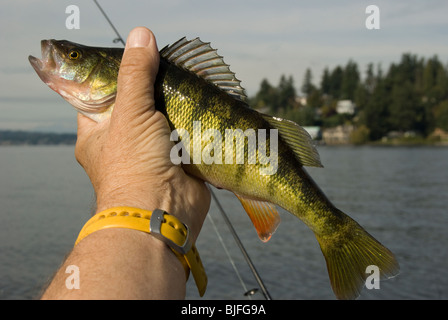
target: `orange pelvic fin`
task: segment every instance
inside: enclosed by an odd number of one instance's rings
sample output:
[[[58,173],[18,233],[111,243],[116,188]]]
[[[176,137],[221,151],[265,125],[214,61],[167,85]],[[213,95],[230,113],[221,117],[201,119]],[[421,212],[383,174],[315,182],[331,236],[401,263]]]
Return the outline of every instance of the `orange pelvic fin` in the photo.
[[[280,222],[280,216],[274,204],[269,202],[251,199],[237,194],[235,194],[238,198],[242,204],[245,210],[249,216],[256,230],[261,241],[266,242],[268,241],[276,230]]]

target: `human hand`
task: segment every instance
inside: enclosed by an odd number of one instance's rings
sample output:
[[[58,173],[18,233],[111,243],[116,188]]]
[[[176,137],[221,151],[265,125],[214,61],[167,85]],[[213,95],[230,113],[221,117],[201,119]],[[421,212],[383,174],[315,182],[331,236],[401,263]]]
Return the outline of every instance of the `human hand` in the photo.
[[[155,109],[154,88],[159,62],[159,53],[154,35],[147,28],[136,28],[129,34],[118,77],[118,89],[115,106],[110,119],[97,123],[82,115],[78,114],[78,138],[75,151],[77,160],[85,170],[91,181],[97,197],[97,212],[116,206],[131,206],[149,210],[162,209],[175,216],[189,227],[194,241],[196,240],[210,205],[210,193],[204,182],[187,175],[179,165],[174,165],[170,159],[170,151],[174,144],[170,140],[170,128],[164,116]]]

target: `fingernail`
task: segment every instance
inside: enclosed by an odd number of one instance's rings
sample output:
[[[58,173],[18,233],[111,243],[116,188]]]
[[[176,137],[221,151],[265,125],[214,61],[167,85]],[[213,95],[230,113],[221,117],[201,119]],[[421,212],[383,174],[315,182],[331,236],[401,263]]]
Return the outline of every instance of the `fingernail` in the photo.
[[[146,47],[150,43],[150,39],[151,39],[149,31],[146,28],[140,27],[132,30],[129,35],[127,41],[127,47],[131,48],[142,47]]]

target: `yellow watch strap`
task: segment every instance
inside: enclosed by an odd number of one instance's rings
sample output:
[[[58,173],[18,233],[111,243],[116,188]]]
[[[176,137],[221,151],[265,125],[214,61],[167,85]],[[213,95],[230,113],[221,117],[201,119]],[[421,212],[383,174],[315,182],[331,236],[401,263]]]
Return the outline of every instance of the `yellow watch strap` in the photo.
[[[192,273],[201,298],[204,294],[207,286],[207,277],[198,252],[194,244],[190,242],[189,232],[187,227],[175,217],[161,210],[157,209],[153,211],[130,207],[115,207],[98,213],[88,220],[80,232],[75,244],[76,246],[83,238],[96,231],[109,228],[127,228],[149,233],[167,244],[180,260],[186,271],[187,279],[190,269]]]

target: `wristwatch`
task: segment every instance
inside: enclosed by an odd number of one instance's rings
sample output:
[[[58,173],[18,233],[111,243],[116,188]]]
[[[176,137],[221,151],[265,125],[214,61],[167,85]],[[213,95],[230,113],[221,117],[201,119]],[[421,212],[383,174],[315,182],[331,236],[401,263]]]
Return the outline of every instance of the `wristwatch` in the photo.
[[[207,285],[207,277],[198,252],[195,246],[192,242],[188,227],[175,217],[162,210],[158,209],[152,211],[131,207],[115,207],[98,213],[88,220],[80,232],[75,244],[75,247],[83,238],[96,231],[109,228],[125,228],[132,229],[148,233],[152,235],[156,238],[166,243],[179,259],[184,267],[186,272],[187,280],[191,269],[199,293],[201,297],[204,295]]]

